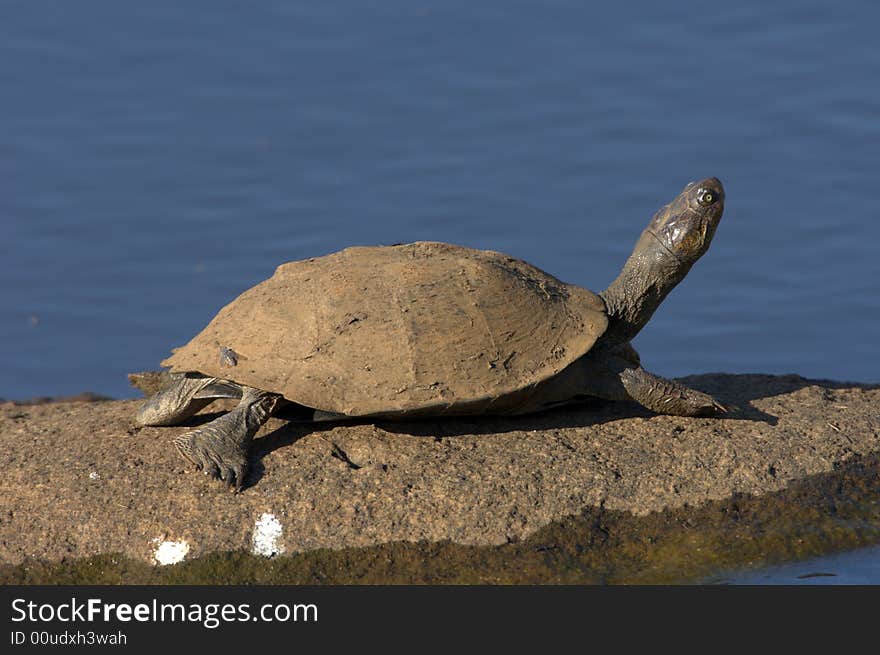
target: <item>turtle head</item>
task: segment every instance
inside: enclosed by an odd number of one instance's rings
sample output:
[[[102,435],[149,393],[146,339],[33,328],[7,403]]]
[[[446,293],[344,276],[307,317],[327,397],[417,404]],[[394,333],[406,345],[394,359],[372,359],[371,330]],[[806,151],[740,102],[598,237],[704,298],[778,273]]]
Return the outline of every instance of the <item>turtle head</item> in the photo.
[[[610,321],[606,337],[610,342],[626,342],[633,338],[647,322],[664,298],[686,275],[694,263],[707,251],[722,216],[725,196],[722,183],[715,177],[688,183],[680,194],[657,212],[643,232],[631,255],[618,278],[601,294],[606,304]]]
[[[683,264],[692,263],[701,257],[708,249],[723,212],[724,200],[724,189],[719,179],[713,177],[689,183],[673,201],[663,207],[656,213],[645,231],[654,237],[661,246]]]

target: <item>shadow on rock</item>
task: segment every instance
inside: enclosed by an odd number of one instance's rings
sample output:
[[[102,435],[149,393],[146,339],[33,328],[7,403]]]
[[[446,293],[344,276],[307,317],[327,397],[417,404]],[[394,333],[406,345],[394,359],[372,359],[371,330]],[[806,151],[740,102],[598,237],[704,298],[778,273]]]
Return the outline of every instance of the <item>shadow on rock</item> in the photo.
[[[430,417],[394,420],[384,419],[343,419],[332,421],[310,422],[305,413],[292,407],[277,416],[291,420],[290,424],[260,439],[255,451],[263,455],[279,447],[291,444],[309,433],[329,429],[336,425],[373,424],[390,433],[437,438],[466,435],[488,435],[519,431],[547,430],[590,426],[611,421],[634,418],[649,418],[657,415],[633,402],[615,402],[592,398],[588,398],[581,402],[543,412],[516,416],[492,416]],[[730,409],[722,418],[729,420],[758,421],[771,425],[777,425],[778,418],[755,407],[752,401],[793,392],[809,386],[818,386],[830,389],[860,388],[875,389],[880,386],[824,380],[813,380],[796,375],[738,374],[700,374],[677,379],[690,387],[715,396]],[[217,414],[205,414],[195,418],[208,420],[216,418]]]
[[[588,428],[595,425],[633,418],[648,418],[659,416],[632,402],[613,402],[589,398],[579,403],[538,413],[516,416],[497,416],[429,417],[397,420],[381,419],[349,419],[310,421],[311,410],[292,404],[277,414],[277,418],[286,419],[288,423],[256,440],[250,455],[250,472],[244,488],[256,485],[263,475],[264,468],[260,461],[266,455],[277,449],[292,445],[306,436],[329,431],[340,425],[374,425],[387,432],[407,436],[439,439],[468,435],[491,436],[514,432],[547,431],[569,428]],[[810,379],[795,375],[778,376],[759,374],[701,374],[678,379],[692,388],[711,394],[729,407],[729,412],[721,418],[727,420],[760,422],[773,426],[777,425],[778,418],[755,407],[754,401],[791,393],[810,386],[817,386],[832,394],[835,389],[859,388],[876,389],[880,386]],[[220,416],[221,412],[198,414],[183,425],[199,426]],[[334,443],[328,441],[328,456],[335,456],[345,461],[344,454],[337,456]],[[688,422],[694,419],[680,417],[675,420]]]
[[[754,406],[753,401],[765,399],[798,391],[804,388],[814,386],[824,388],[829,395],[834,390],[856,388],[868,390],[879,389],[880,385],[844,382],[820,379],[810,379],[795,374],[781,375],[757,374],[712,374],[688,375],[677,380],[691,387],[717,397],[730,408],[730,415],[724,418],[759,421],[776,426],[778,419]]]

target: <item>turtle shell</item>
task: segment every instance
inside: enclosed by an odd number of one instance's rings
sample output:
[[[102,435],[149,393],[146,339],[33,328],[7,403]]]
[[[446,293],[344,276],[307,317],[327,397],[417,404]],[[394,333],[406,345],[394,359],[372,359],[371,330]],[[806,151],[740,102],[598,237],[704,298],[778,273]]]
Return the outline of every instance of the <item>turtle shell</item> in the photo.
[[[198,372],[274,392],[308,407],[355,416],[516,412],[540,383],[559,373],[589,350],[608,327],[604,303],[595,293],[563,282],[525,262],[503,254],[431,241],[384,247],[353,247],[326,256],[284,264],[268,279],[246,291],[220,311],[207,327],[162,363],[176,372]]]

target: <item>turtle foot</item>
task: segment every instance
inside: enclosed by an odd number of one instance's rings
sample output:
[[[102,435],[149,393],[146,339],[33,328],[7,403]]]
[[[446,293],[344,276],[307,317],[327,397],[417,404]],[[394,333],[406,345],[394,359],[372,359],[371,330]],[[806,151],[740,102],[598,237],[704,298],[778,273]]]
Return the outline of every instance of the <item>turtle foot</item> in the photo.
[[[241,490],[248,471],[247,447],[219,434],[212,422],[205,427],[188,432],[174,439],[173,442],[179,454],[212,479],[219,479],[236,492]]]
[[[693,389],[679,383],[650,373],[639,367],[626,369],[619,375],[624,387],[631,398],[648,409],[661,414],[696,417],[714,417],[727,413],[727,408],[708,394]]]
[[[688,393],[684,394],[683,402],[686,404],[688,412],[686,415],[691,416],[709,417],[716,416],[727,413],[729,409],[709,395],[686,387]]]
[[[179,436],[172,441],[178,452],[208,476],[222,481],[236,492],[241,490],[248,471],[248,452],[254,436],[261,426],[268,418],[280,399],[278,395],[247,387],[242,387],[242,399],[235,409],[203,426]]]

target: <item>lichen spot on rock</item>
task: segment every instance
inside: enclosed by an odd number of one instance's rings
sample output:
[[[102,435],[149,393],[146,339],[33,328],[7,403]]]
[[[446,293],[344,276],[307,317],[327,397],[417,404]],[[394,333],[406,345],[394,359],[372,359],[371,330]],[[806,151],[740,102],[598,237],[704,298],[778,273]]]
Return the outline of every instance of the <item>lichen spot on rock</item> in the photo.
[[[168,565],[178,563],[184,560],[190,549],[189,545],[185,540],[175,541],[169,541],[158,538],[153,540],[153,544],[158,544],[154,552],[154,560],[157,565]]]
[[[285,550],[279,542],[283,529],[279,520],[272,513],[263,513],[255,523],[252,539],[252,553],[266,557],[282,554]]]

